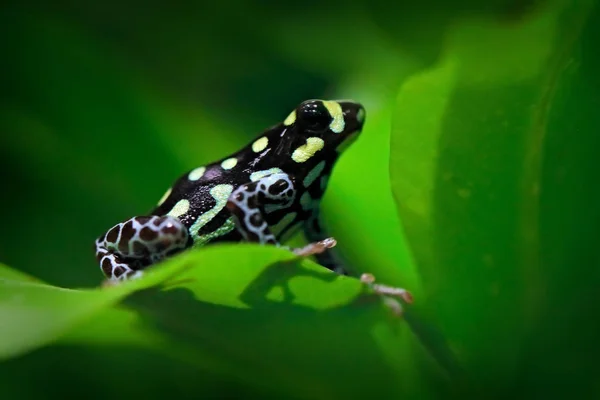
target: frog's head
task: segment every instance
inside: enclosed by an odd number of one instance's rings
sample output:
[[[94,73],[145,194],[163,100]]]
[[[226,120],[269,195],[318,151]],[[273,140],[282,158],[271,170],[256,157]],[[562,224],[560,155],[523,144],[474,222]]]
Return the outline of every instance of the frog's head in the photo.
[[[325,100],[306,100],[299,105],[290,114],[286,119],[283,124],[293,131],[296,136],[317,137],[323,140],[325,147],[336,148],[350,138],[355,138],[362,128],[365,117],[365,111],[361,104],[348,100],[339,101]]]
[[[297,147],[293,147],[292,158],[299,162],[309,154],[319,151],[326,153],[333,151],[339,153],[356,138],[362,129],[365,118],[365,111],[361,104],[348,100],[333,101],[319,100],[306,100],[299,105],[289,115],[283,123],[289,136]]]

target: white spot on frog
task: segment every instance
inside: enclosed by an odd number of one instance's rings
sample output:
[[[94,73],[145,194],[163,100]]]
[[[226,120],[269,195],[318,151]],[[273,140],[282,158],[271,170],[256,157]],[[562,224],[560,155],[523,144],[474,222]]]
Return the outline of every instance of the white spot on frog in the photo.
[[[233,191],[234,187],[229,184],[221,184],[214,187],[210,190],[210,195],[214,198],[216,202],[215,206],[203,214],[199,216],[189,230],[190,233],[197,246],[204,236],[198,236],[199,230],[216,216],[225,206],[229,197]],[[227,229],[231,230],[231,224],[228,224]]]
[[[262,151],[267,147],[268,143],[268,138],[263,136],[255,141],[252,145],[252,150],[256,153],[258,153]]]
[[[271,168],[267,170],[256,171],[250,175],[250,180],[254,182],[255,181],[262,179],[262,178],[272,174],[280,173],[284,172],[279,168]]]
[[[169,188],[164,194],[161,198],[158,203],[158,206],[162,205],[164,203],[171,193],[172,192],[172,188]]]
[[[190,205],[189,201],[187,199],[183,199],[178,201],[172,209],[166,214],[168,215],[176,218],[180,217],[185,214],[189,211]]]
[[[230,217],[218,228],[212,232],[194,238],[194,246],[200,246],[214,239],[224,235],[230,232],[235,228],[235,224],[232,217]]]
[[[229,170],[233,168],[237,165],[237,159],[235,158],[228,158],[221,163],[221,167],[226,170]]]
[[[194,181],[200,179],[204,174],[206,170],[206,168],[204,167],[198,167],[190,172],[188,176],[188,179],[192,181]]]
[[[307,161],[310,158],[318,151],[324,148],[324,143],[323,139],[315,137],[309,137],[304,145],[300,146],[293,151],[292,158],[295,162],[300,163]]]
[[[345,124],[342,108],[338,102],[334,101],[323,101],[323,104],[326,108],[333,119],[329,126],[330,130],[336,133],[340,133],[344,130]]]
[[[289,126],[293,124],[296,120],[296,110],[292,111],[284,121],[283,123],[285,126]]]

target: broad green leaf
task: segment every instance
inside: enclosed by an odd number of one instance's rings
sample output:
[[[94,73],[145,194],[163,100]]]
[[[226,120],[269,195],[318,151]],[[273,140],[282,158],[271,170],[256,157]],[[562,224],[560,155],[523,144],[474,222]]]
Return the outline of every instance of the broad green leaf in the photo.
[[[41,283],[38,279],[22,272],[18,270],[13,269],[3,264],[0,264],[0,279],[20,282]]]
[[[559,292],[550,293],[548,266],[553,263],[541,256],[546,238],[557,234],[543,228],[560,215],[560,211],[547,212],[540,206],[551,201],[544,193],[555,192],[546,175],[553,165],[544,155],[548,147],[546,135],[558,121],[551,115],[562,100],[556,88],[563,85],[577,59],[579,42],[590,11],[591,2],[571,3],[556,1],[547,3],[517,21],[471,18],[458,21],[447,34],[442,58],[435,66],[412,77],[400,88],[392,130],[391,179],[400,215],[423,282],[425,312],[438,327],[477,387],[512,387],[518,380],[519,367],[528,357],[525,339],[533,331],[542,334],[537,324]],[[573,125],[554,135],[585,141],[595,124],[585,125],[585,134]],[[565,258],[560,268],[571,268]]]
[[[418,385],[415,357],[430,357],[402,319],[396,316],[358,280],[337,275],[307,260],[301,262],[290,252],[253,245],[228,245],[187,252],[152,269],[141,279],[106,288],[96,289],[68,290],[41,284],[26,283],[4,279],[0,290],[2,358],[12,357],[54,342],[83,345],[126,345],[150,349],[185,362],[199,369],[234,377],[241,382],[304,398],[344,398],[372,393],[388,396],[396,396],[429,392]]]
[[[563,398],[575,395],[592,398],[600,396],[598,381],[597,356],[600,352],[598,341],[600,330],[598,288],[600,284],[600,261],[598,250],[598,238],[600,234],[600,190],[597,181],[599,162],[597,151],[600,146],[600,116],[598,112],[598,95],[600,88],[600,60],[597,49],[597,41],[600,36],[600,9],[597,3],[587,20],[583,9],[573,15],[586,24],[573,24],[566,21],[561,35],[564,39],[561,57],[557,57],[557,65],[546,95],[547,105],[545,112],[540,114],[531,147],[541,150],[530,155],[538,167],[539,184],[534,193],[540,197],[536,210],[539,223],[530,230],[530,236],[539,240],[540,267],[523,277],[530,285],[529,295],[531,322],[524,346],[524,354],[519,371],[518,386],[525,395],[542,395],[548,398],[554,396]],[[547,379],[559,376],[562,384],[558,387],[546,385]]]
[[[30,350],[50,343],[74,326],[94,314],[110,306],[124,296],[122,291],[103,292],[97,291],[81,291],[55,287],[34,281],[14,280],[9,278],[0,278],[0,359],[4,359],[18,355]]]

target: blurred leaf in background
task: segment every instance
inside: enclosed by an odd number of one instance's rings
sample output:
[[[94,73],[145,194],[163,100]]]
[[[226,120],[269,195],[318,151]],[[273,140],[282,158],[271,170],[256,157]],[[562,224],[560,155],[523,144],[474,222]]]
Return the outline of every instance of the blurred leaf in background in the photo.
[[[468,18],[448,31],[444,55],[437,66],[409,79],[400,90],[394,122],[392,142],[392,179],[399,208],[429,298],[426,303],[438,326],[473,380],[485,391],[492,387],[510,391],[521,385],[529,395],[566,396],[573,390],[589,391],[594,388],[591,360],[579,359],[574,355],[591,345],[590,332],[600,333],[590,297],[600,280],[595,252],[600,215],[595,205],[600,192],[590,184],[590,172],[598,169],[590,150],[597,147],[600,119],[589,108],[600,104],[597,92],[588,88],[597,86],[600,81],[591,71],[598,66],[592,38],[598,38],[595,20],[590,18],[591,3],[552,3],[531,13],[525,23],[504,23],[486,18]],[[528,384],[540,378],[529,369],[542,368],[551,377],[566,379],[564,386],[532,389]],[[545,367],[559,359],[570,360],[570,366]],[[579,347],[568,343],[578,337]]]
[[[600,283],[600,264],[595,248],[600,224],[599,191],[594,184],[600,123],[598,32],[600,14],[595,1],[444,1],[283,3],[236,1],[225,4],[138,2],[100,3],[23,1],[4,5],[0,12],[2,64],[0,120],[0,165],[4,177],[1,201],[0,261],[11,267],[0,268],[0,385],[3,398],[51,398],[71,394],[101,398],[118,396],[230,398],[364,398],[370,395],[394,398],[502,397],[598,397],[595,339],[600,335],[596,289]],[[377,298],[370,296],[355,279],[335,276],[308,261],[299,262],[283,251],[244,245],[202,249],[171,260],[142,281],[107,290],[97,289],[101,276],[92,254],[93,239],[116,221],[149,210],[180,173],[240,148],[269,126],[284,118],[297,103],[308,98],[354,98],[367,108],[366,129],[338,163],[323,204],[325,221],[352,273],[371,272],[381,281],[411,289],[417,299],[403,320],[394,319]]]

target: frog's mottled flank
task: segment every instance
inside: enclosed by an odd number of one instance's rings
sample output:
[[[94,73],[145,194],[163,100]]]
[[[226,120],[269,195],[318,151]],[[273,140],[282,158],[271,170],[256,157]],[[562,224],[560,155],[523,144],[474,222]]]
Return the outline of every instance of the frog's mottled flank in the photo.
[[[182,175],[162,197],[155,209],[145,216],[136,216],[114,226],[96,240],[96,257],[105,276],[112,282],[140,276],[142,269],[192,246],[201,246],[216,242],[231,242],[246,241],[279,246],[300,228],[311,244],[303,248],[294,250],[298,255],[315,255],[322,265],[339,273],[346,273],[328,250],[337,243],[323,231],[319,219],[319,205],[327,186],[328,179],[339,154],[359,135],[365,120],[365,110],[360,104],[350,101],[309,100],[300,104],[282,123],[272,126],[241,150],[213,163],[198,167]]]

